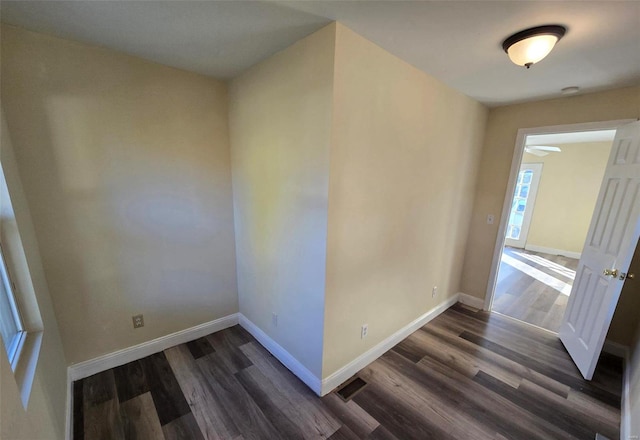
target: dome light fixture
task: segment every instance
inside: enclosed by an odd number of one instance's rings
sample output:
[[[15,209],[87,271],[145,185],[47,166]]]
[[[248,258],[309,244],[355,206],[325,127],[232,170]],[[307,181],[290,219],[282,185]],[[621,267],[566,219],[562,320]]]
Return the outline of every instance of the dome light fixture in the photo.
[[[512,35],[504,40],[502,47],[514,64],[528,68],[532,65],[540,61],[548,55],[556,44],[566,33],[566,27],[559,25],[544,25],[523,30]]]
[[[564,95],[570,95],[577,94],[580,90],[581,89],[577,86],[570,86],[561,89],[561,94]]]

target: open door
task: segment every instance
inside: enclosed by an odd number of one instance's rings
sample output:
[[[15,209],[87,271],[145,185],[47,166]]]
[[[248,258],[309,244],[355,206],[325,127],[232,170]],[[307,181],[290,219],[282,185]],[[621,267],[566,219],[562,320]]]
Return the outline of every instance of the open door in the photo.
[[[569,300],[559,332],[560,338],[582,374],[588,381],[592,378],[615,309],[640,235],[640,121],[618,128],[582,254]]]

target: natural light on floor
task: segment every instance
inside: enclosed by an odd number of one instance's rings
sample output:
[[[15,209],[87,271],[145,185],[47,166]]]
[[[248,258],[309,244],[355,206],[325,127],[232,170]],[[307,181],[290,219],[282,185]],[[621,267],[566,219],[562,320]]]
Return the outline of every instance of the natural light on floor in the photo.
[[[574,270],[570,269],[537,255],[533,255],[520,252],[514,252],[515,254],[531,261],[537,264],[544,266],[557,273],[573,280],[575,279],[576,273]]]
[[[571,291],[572,286],[552,276],[545,273],[534,267],[503,253],[501,261],[509,265],[531,277],[551,287],[564,295],[569,296]],[[575,278],[575,271],[574,276]]]

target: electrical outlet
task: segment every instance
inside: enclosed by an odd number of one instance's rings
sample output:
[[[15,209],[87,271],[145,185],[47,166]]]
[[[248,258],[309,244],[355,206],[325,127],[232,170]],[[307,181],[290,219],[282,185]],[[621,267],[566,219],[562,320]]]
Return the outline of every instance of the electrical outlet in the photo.
[[[368,324],[363,324],[361,328],[361,339],[364,339],[368,334]]]
[[[487,214],[487,224],[491,225],[495,223],[494,222],[495,218],[493,214],[489,214],[488,216]]]
[[[279,326],[278,325],[278,315],[276,313],[272,313],[272,325],[275,327]]]
[[[433,286],[432,291],[432,297],[435,297],[437,294],[437,288],[438,290],[437,286]]]
[[[137,315],[133,316],[132,315],[133,327],[135,328],[139,328],[144,327],[144,319],[142,314]]]

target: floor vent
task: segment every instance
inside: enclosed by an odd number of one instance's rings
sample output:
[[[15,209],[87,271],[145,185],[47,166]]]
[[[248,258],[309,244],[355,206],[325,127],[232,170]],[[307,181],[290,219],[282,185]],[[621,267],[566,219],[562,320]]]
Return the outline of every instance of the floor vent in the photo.
[[[362,378],[357,376],[342,384],[335,392],[340,396],[343,401],[348,401],[352,398],[359,392],[365,388],[367,384]]]

